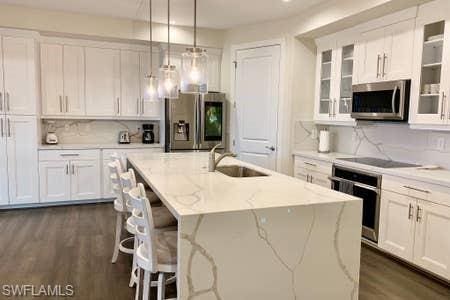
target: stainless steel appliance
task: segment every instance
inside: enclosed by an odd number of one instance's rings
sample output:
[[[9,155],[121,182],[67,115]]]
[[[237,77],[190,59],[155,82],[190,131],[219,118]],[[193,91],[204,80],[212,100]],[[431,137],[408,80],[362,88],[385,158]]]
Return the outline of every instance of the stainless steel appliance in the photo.
[[[119,134],[119,144],[130,144],[130,136],[128,131],[120,131]]]
[[[382,168],[402,168],[415,167],[419,167],[419,165],[412,164],[400,162],[389,160],[385,160],[376,158],[368,157],[357,157],[353,158],[339,158],[339,160],[368,165],[377,167]]]
[[[225,94],[219,93],[209,93],[204,95],[186,94],[180,94],[179,99],[166,100],[166,120],[170,120],[166,124],[166,144],[166,151],[185,150],[209,150],[217,145],[222,144],[218,149],[223,149],[225,145],[226,113],[226,101]]]
[[[350,168],[334,164],[333,167],[331,179],[332,184],[331,189],[355,196],[363,199],[362,236],[376,243],[378,242],[379,228],[380,200],[382,175]]]
[[[408,116],[411,84],[411,80],[402,80],[400,81],[393,81],[354,85],[353,87],[352,108],[351,117],[359,120],[379,120],[402,121],[408,121]]]

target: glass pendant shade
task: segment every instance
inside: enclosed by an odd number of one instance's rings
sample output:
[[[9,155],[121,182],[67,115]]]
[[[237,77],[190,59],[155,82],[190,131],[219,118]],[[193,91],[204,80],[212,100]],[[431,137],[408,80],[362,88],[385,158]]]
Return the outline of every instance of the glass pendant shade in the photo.
[[[158,89],[158,78],[152,75],[150,75],[145,78],[145,89],[144,100],[147,101],[157,101],[159,100]]]
[[[208,57],[205,50],[200,48],[188,48],[186,52],[182,54],[181,81],[181,91],[184,93],[208,93]]]
[[[179,95],[179,74],[174,65],[163,65],[159,71],[159,78],[158,93],[160,98],[174,99],[178,99]]]

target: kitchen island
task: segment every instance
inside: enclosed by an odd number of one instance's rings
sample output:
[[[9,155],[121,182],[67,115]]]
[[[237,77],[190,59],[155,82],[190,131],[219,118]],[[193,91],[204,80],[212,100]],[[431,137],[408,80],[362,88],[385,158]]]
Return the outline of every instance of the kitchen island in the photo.
[[[208,172],[208,153],[171,153],[165,154],[149,153],[145,154],[133,154],[128,157],[129,163],[153,190],[178,220],[178,299],[231,299],[235,300],[266,299],[358,299],[362,203],[360,199],[311,184],[231,158],[224,159],[219,165],[242,165],[269,176],[237,178],[217,172]]]

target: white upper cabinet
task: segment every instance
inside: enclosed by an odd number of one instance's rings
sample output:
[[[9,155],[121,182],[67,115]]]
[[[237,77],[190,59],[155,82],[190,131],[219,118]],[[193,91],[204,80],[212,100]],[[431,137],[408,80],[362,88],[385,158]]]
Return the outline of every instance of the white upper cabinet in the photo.
[[[34,39],[28,38],[4,36],[2,39],[3,73],[4,89],[0,90],[3,94],[4,102],[4,106],[3,110],[8,114],[17,115],[36,115],[36,109],[37,98],[36,87],[36,77],[35,43]]]
[[[140,115],[141,108],[140,87],[140,83],[142,80],[140,74],[140,65],[139,67],[140,60],[138,51],[126,50],[121,50],[121,116],[136,116]]]
[[[120,116],[120,50],[93,48],[85,48],[86,70],[86,114],[89,116]]]
[[[358,83],[368,83],[380,81],[385,81],[405,79],[412,79],[413,48],[414,44],[414,32],[415,20],[411,19],[388,26],[372,30],[362,33],[360,39],[355,48],[355,63],[358,74]]]
[[[84,51],[83,47],[52,44],[41,44],[41,71],[42,93],[42,109],[44,115],[64,115],[79,116],[85,114],[84,83]]]
[[[214,92],[220,92],[221,90],[221,66],[222,56],[220,52],[215,51],[211,50],[212,51],[207,51],[208,59],[208,90]]]
[[[335,36],[328,39],[319,41],[319,46],[316,71],[317,72],[316,85],[315,118],[316,123],[337,124],[353,124],[354,122],[350,116],[351,110],[352,88],[354,77],[354,43],[343,41],[336,42]]]
[[[450,91],[450,21],[441,19],[434,22],[430,20],[423,20],[419,19],[416,31],[416,44],[414,65],[415,67],[412,85],[410,119],[410,124],[441,125],[450,125],[450,109],[448,96]]]

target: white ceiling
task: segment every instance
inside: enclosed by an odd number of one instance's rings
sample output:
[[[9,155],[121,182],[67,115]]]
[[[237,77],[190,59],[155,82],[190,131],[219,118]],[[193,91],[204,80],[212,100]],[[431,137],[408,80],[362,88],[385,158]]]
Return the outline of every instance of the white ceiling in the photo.
[[[306,9],[325,1],[326,0],[291,0],[289,3],[282,0],[198,0],[198,25],[201,27],[223,29],[230,28],[239,25],[256,23],[269,20],[286,18],[299,13]],[[63,11],[126,18],[131,19],[148,20],[148,0],[0,0],[0,4],[8,4]],[[176,25],[192,25],[193,5],[194,0],[171,0],[172,15]],[[154,22],[167,23],[167,0],[153,0],[154,18]]]

